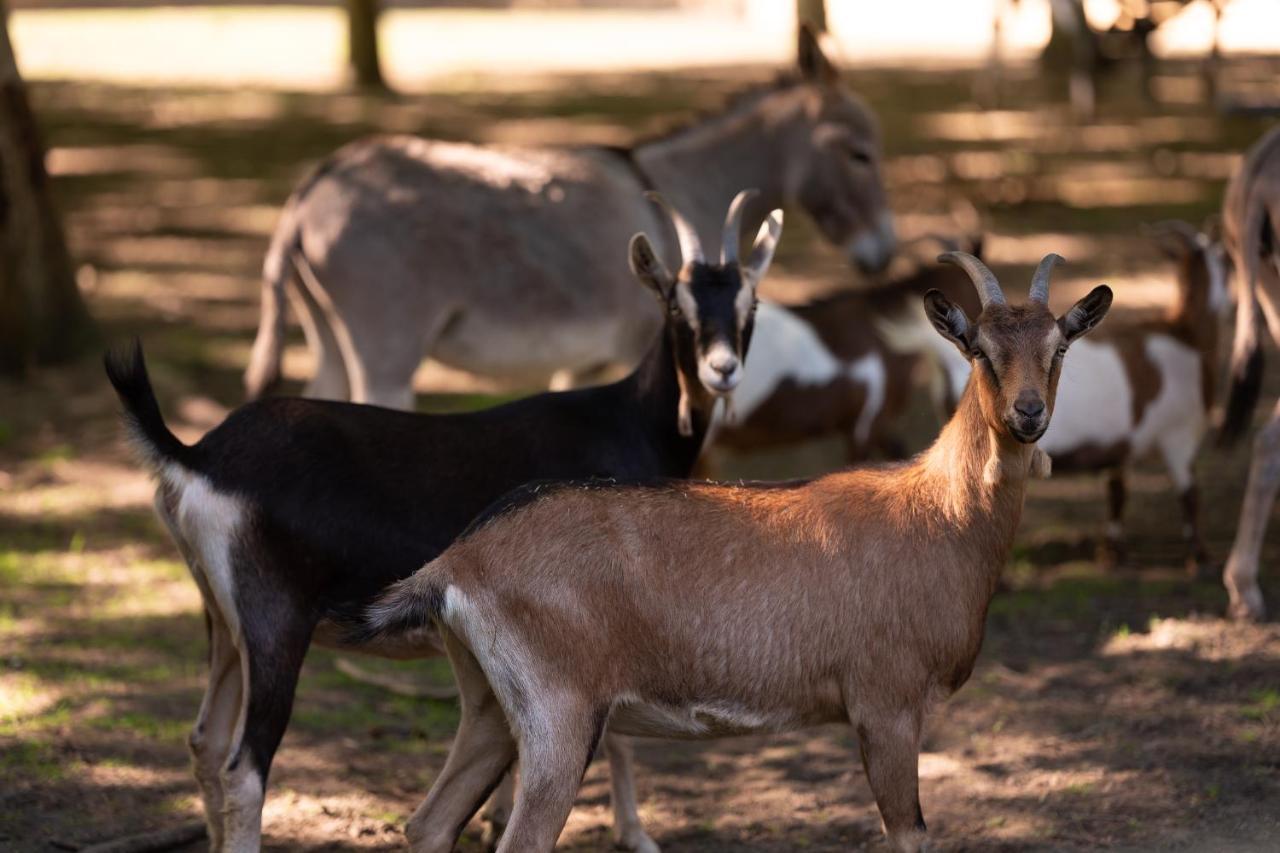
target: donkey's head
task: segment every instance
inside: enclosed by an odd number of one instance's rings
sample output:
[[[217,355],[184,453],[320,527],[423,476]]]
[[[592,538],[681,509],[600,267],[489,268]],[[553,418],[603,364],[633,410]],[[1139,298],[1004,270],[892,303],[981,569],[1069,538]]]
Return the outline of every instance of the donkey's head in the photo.
[[[673,274],[660,259],[647,236],[640,232],[631,239],[629,255],[631,268],[636,277],[656,294],[666,311],[666,326],[676,363],[681,391],[680,429],[683,434],[691,434],[690,406],[731,394],[740,382],[753,328],[757,289],[772,259],[782,229],[782,210],[773,210],[761,226],[747,260],[739,261],[740,225],[744,205],[756,194],[754,190],[743,190],[732,201],[725,220],[719,264],[706,260],[695,229],[655,192],[648,196],[667,211],[678,235],[682,261],[679,271]]]
[[[941,255],[938,260],[962,266],[976,285],[983,310],[975,320],[935,289],[925,294],[926,312],[938,332],[954,343],[971,360],[971,379],[977,386],[981,408],[988,425],[999,434],[1006,434],[1023,443],[1033,443],[1043,435],[1050,421],[1063,359],[1071,343],[1095,327],[1102,320],[1112,303],[1112,290],[1100,284],[1058,319],[1047,308],[1050,273],[1062,257],[1051,253],[1041,261],[1032,282],[1027,305],[1009,306],[993,273],[976,257],[958,251]]]
[[[803,121],[787,139],[788,195],[799,202],[829,241],[843,248],[853,263],[867,272],[879,272],[889,263],[896,248],[895,230],[881,174],[882,155],[879,131],[873,115],[863,102],[842,86],[837,68],[825,54],[813,32],[804,26],[800,31],[798,59],[802,85],[806,92]]]

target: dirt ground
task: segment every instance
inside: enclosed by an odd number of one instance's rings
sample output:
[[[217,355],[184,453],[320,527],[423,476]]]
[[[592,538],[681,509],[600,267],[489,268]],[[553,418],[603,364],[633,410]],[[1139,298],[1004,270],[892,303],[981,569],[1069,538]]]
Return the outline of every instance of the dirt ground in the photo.
[[[1277,850],[1280,838],[1280,624],[1223,624],[1225,593],[1217,582],[1189,582],[1182,573],[1177,503],[1160,468],[1147,465],[1132,477],[1129,566],[1104,572],[1092,558],[1103,511],[1100,481],[1061,477],[1034,486],[974,678],[932,719],[921,762],[923,810],[939,850]],[[500,141],[623,142],[691,115],[768,70],[572,79],[552,85],[371,100],[355,96],[115,87],[82,83],[39,84],[32,89],[86,294],[108,340],[144,339],[164,408],[185,438],[195,438],[240,400],[239,377],[256,325],[257,272],[278,207],[306,166],[348,140],[379,130]],[[197,591],[150,511],[150,488],[121,443],[113,401],[95,361],[0,385],[0,848],[19,851],[73,850],[95,841],[199,818],[183,742],[202,690],[204,643]],[[981,113],[970,72],[859,71],[852,82],[882,115],[895,206],[905,235],[973,219],[962,198],[980,208],[991,262],[1008,282],[1025,282],[1041,254],[1056,250],[1072,261],[1055,283],[1055,303],[1070,301],[1100,279],[1114,285],[1123,312],[1151,311],[1172,295],[1169,266],[1138,233],[1140,223],[1175,217],[1198,221],[1216,207],[1235,155],[1269,126],[1266,119],[1215,112],[1192,65],[1161,65],[1147,99],[1126,72],[1104,85],[1093,120],[1073,119],[1060,83],[1015,70],[998,109]],[[349,680],[326,652],[309,657],[292,723],[274,769],[265,818],[267,849],[391,849],[404,845],[400,827],[443,763],[457,714],[452,704],[404,698]],[[848,729],[834,728],[699,744],[641,742],[639,781],[645,824],[666,851],[880,849],[879,823]],[[791,216],[770,287],[782,299],[857,282],[800,216]],[[1230,547],[1247,463],[1245,448],[1205,451],[1199,464],[1208,544],[1219,562]],[[610,848],[606,767],[591,766],[561,847],[575,852]],[[839,443],[819,442],[799,450],[716,462],[725,475],[796,476],[836,465]],[[424,410],[480,406],[494,400],[494,388],[428,367],[420,375]],[[1250,96],[1272,93],[1280,64],[1233,62],[1226,82]],[[1280,526],[1273,525],[1264,558],[1264,594],[1280,609]],[[920,448],[937,426],[923,409],[902,426],[909,443]],[[295,329],[285,369],[296,382],[308,364]],[[460,849],[480,850],[478,827],[472,826]],[[1271,370],[1268,393],[1280,394],[1280,372]]]

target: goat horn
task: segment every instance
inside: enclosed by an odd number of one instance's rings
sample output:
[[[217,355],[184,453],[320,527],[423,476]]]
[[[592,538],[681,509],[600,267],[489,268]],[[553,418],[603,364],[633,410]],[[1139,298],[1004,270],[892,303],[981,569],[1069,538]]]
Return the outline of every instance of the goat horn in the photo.
[[[1029,300],[1046,305],[1048,304],[1050,275],[1055,266],[1065,260],[1057,253],[1049,253],[1042,260],[1034,273],[1029,294]]]
[[[646,198],[662,208],[671,220],[677,234],[681,253],[681,264],[696,263],[705,263],[705,258],[700,241],[696,232],[687,220],[658,193],[651,191],[645,193]]]
[[[722,233],[721,256],[721,265],[725,266],[739,262],[739,245],[741,238],[741,222],[743,211],[747,202],[759,195],[759,191],[755,189],[746,189],[741,191],[736,195],[728,209]]]
[[[944,253],[938,256],[938,262],[950,263],[960,267],[968,274],[977,289],[981,305],[984,309],[993,304],[1000,305],[1006,304],[1005,298],[995,275],[981,260],[969,253],[954,251]]]

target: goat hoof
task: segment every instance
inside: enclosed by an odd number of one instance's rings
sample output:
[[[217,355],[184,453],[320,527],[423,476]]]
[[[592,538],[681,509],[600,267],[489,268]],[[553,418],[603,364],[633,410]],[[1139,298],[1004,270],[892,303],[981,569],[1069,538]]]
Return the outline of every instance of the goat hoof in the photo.
[[[637,835],[615,841],[614,849],[631,853],[661,853],[659,846],[646,834],[642,832]]]
[[[1265,609],[1262,604],[1259,596],[1257,601],[1244,600],[1232,603],[1229,607],[1228,614],[1230,618],[1237,622],[1248,623],[1255,623],[1262,622],[1265,618]]]

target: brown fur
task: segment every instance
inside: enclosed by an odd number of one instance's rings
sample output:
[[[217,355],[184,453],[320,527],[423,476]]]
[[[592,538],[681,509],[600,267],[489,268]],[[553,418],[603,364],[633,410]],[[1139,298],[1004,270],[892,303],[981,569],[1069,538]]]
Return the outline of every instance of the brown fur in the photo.
[[[516,733],[526,786],[499,851],[550,850],[569,810],[581,771],[574,762],[590,748],[588,721],[607,713],[614,731],[698,738],[848,719],[859,733],[865,768],[893,846],[915,852],[923,842],[916,774],[921,727],[929,705],[965,683],[981,645],[986,611],[1015,532],[1036,453],[1026,437],[1047,425],[1060,361],[1056,348],[1095,325],[1109,306],[1110,291],[1090,295],[1086,312],[1056,321],[1043,305],[989,307],[974,325],[949,312],[954,306],[934,291],[928,295],[935,325],[950,320],[945,333],[986,354],[996,368],[970,382],[956,413],[931,449],[907,464],[842,471],[808,483],[746,486],[693,483],[551,487],[527,504],[495,517],[382,599],[370,621],[403,623],[425,600],[439,602],[436,617],[459,672],[465,707],[496,693]],[[1031,391],[1044,396],[1044,416],[1032,425],[1010,415]]]

